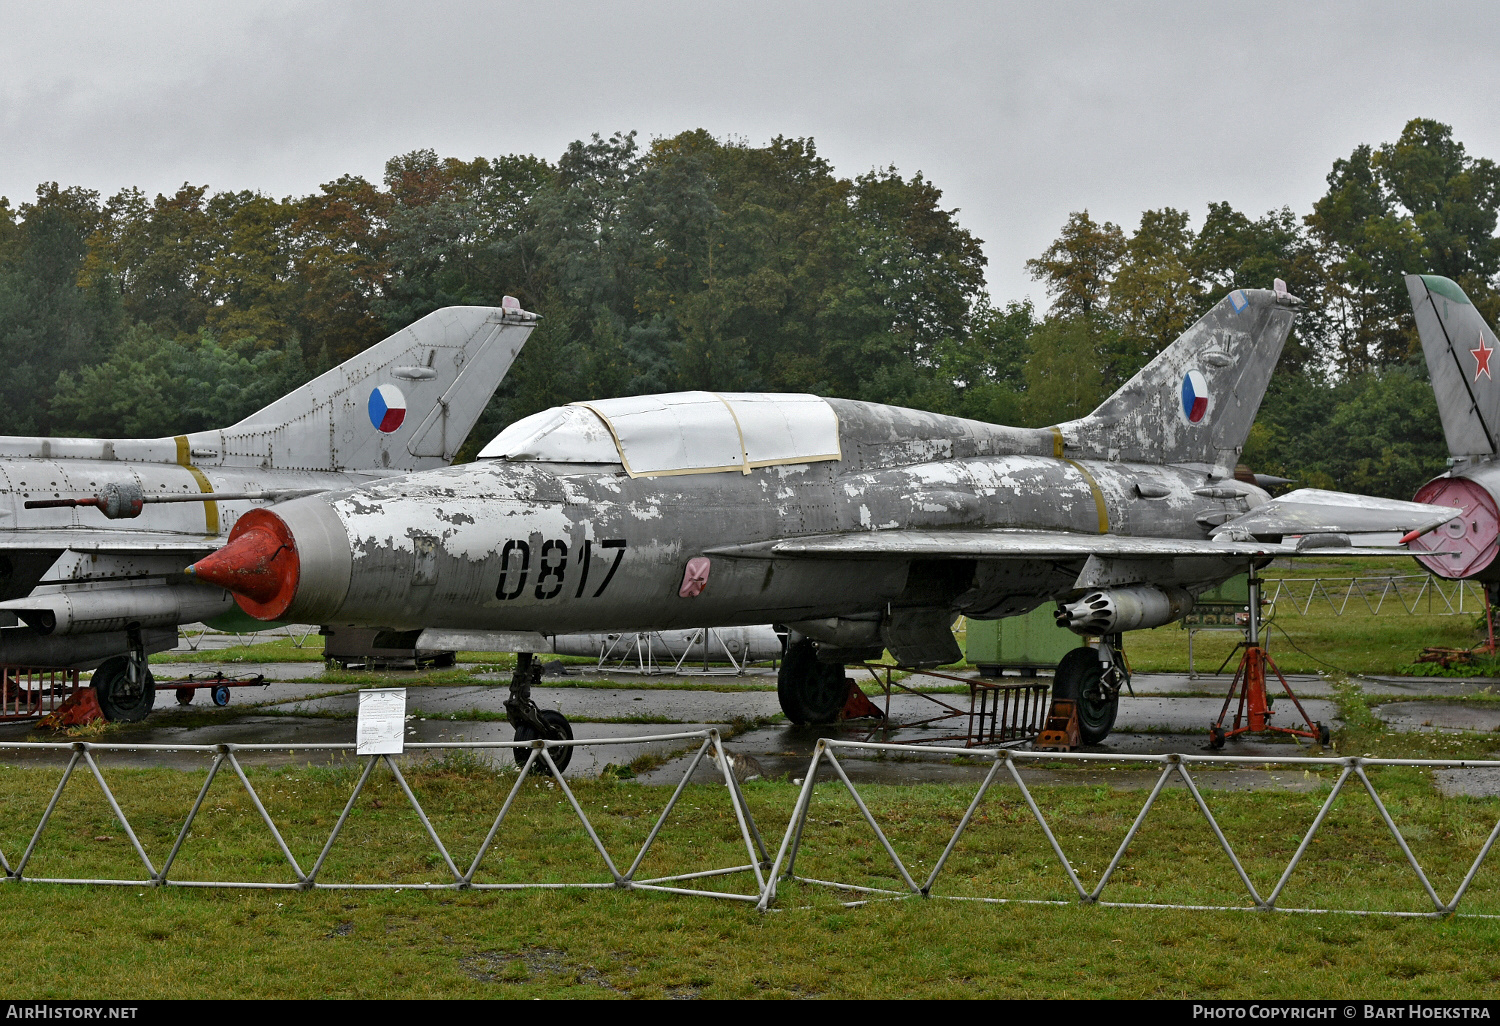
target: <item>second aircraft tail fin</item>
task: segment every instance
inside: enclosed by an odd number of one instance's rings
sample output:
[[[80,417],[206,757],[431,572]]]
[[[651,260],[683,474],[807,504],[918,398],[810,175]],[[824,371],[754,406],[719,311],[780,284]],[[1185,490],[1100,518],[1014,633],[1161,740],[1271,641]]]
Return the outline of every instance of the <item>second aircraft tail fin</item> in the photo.
[[[346,471],[414,471],[441,466],[452,460],[539,319],[508,297],[502,307],[446,307],[429,314],[229,428],[187,435],[185,447],[199,465],[250,465],[282,469]]]
[[[1450,454],[1459,457],[1500,454],[1500,374],[1500,357],[1491,356],[1497,346],[1496,335],[1457,283],[1439,275],[1407,274],[1405,279]]]

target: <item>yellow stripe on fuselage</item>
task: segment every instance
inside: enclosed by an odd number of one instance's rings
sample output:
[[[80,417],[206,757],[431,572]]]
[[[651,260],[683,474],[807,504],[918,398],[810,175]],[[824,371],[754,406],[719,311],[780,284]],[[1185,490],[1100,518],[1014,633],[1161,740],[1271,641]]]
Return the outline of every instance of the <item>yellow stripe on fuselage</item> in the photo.
[[[1088,484],[1096,504],[1099,534],[1104,534],[1109,532],[1109,520],[1105,500],[1101,490],[1093,476],[1078,462],[1071,460],[1063,460],[1078,470]]]
[[[191,473],[203,494],[213,494],[213,486],[204,473],[191,463],[191,454],[186,436],[175,436],[177,462]],[[219,509],[216,501],[210,500],[203,503],[205,514],[205,529],[207,534],[216,536],[219,532]]]

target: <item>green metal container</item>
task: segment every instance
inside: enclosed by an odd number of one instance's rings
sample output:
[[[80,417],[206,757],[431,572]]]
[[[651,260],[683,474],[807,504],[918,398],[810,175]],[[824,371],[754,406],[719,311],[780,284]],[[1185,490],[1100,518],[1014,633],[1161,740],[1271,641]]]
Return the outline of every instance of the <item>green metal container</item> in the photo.
[[[1065,654],[1083,643],[1082,639],[1071,630],[1056,625],[1054,607],[1049,602],[1027,614],[996,620],[967,619],[966,660],[989,676],[1004,670],[1017,670],[1027,674],[1043,668],[1055,668]]]
[[[1248,574],[1241,574],[1229,579],[1214,589],[1201,593],[1196,600],[1198,604],[1228,604],[1247,605],[1249,600]]]
[[[1214,589],[1201,593],[1197,598],[1193,609],[1180,622],[1183,629],[1212,628],[1238,629],[1241,625],[1239,618],[1249,606],[1248,574],[1241,574],[1226,581]]]

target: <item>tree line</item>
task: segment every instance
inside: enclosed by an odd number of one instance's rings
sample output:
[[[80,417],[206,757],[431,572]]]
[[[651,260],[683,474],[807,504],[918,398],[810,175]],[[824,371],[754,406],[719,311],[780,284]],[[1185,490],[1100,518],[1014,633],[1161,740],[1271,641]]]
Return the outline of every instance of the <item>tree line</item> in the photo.
[[[467,444],[468,453],[514,418],[575,399],[682,389],[803,391],[889,402],[1002,423],[1039,427],[1087,412],[1231,289],[1283,280],[1306,302],[1245,454],[1254,469],[1315,484],[1404,497],[1441,466],[1445,451],[1400,275],[1404,269],[1441,273],[1458,280],[1492,321],[1498,311],[1500,172],[1489,159],[1471,157],[1447,125],[1415,119],[1394,143],[1361,146],[1331,167],[1326,194],[1302,216],[1285,207],[1256,217],[1213,202],[1196,228],[1187,210],[1146,210],[1132,232],[1077,211],[1028,267],[1051,301],[1045,314],[1027,301],[996,301],[984,290],[985,255],[931,181],[887,168],[841,178],[808,139],[776,138],[764,147],[693,131],[641,145],[633,132],[575,142],[554,162],[524,154],[464,161],[421,150],[390,159],[380,184],[346,175],[307,196],[282,198],[184,184],[172,197],[126,188],[112,196],[44,183],[33,201],[0,208],[0,433],[153,437],[230,423],[428,312],[448,304],[494,304],[510,293],[544,318]]]

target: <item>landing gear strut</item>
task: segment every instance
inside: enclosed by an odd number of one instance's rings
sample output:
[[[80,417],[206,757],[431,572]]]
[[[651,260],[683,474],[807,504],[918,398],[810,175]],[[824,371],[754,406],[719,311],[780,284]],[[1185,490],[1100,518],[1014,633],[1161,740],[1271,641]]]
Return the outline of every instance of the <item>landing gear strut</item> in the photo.
[[[550,740],[572,740],[573,736],[568,720],[558,711],[538,709],[531,696],[532,687],[540,684],[542,668],[532,653],[517,653],[517,664],[510,686],[510,696],[504,704],[509,721],[515,729],[514,737],[515,741]],[[551,749],[551,756],[560,773],[568,767],[573,753],[572,746]],[[530,754],[530,749],[516,747],[512,752],[516,763],[523,766]],[[538,772],[551,774],[545,763],[539,757],[533,768]]]
[[[1104,637],[1097,648],[1085,646],[1071,650],[1063,658],[1056,669],[1052,692],[1053,699],[1070,699],[1076,703],[1081,740],[1084,745],[1098,744],[1110,733],[1116,720],[1120,690],[1129,684],[1119,633]]]
[[[92,685],[101,710],[108,721],[133,722],[143,720],[153,708],[155,695],[155,681],[149,669],[139,626],[131,625],[127,630],[129,650],[125,655],[112,657],[100,664],[93,674]]]

